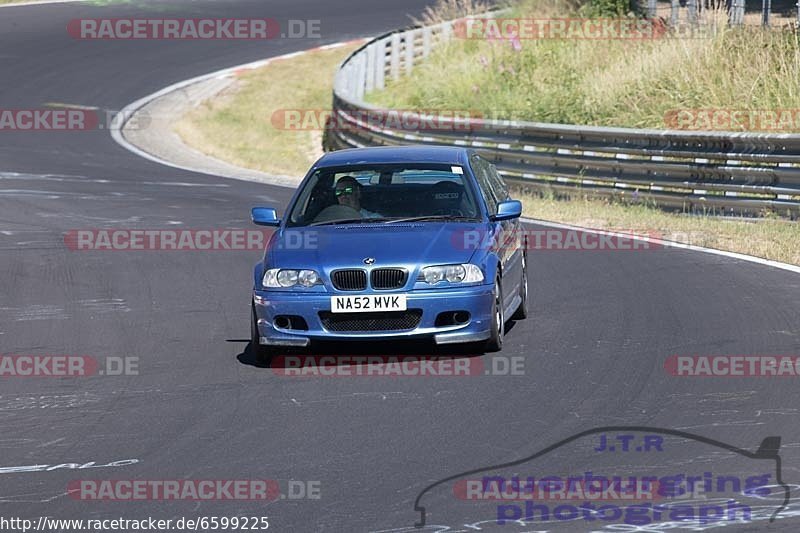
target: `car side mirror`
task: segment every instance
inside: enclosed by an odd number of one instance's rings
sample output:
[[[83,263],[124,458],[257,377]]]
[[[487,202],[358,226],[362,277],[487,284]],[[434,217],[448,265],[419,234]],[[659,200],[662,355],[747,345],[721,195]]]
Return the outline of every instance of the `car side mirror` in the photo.
[[[264,226],[280,226],[280,221],[277,216],[277,212],[274,208],[260,207],[254,207],[251,212],[251,219],[254,224]]]
[[[522,211],[522,203],[518,200],[510,200],[501,202],[497,206],[497,213],[490,216],[490,219],[494,221],[499,221],[508,220],[521,217]]]

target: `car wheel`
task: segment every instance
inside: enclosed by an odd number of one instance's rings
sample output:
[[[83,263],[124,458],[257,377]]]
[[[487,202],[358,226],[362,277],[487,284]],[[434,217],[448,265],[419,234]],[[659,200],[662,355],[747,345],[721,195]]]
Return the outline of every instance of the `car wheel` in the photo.
[[[251,350],[255,357],[256,361],[260,364],[268,365],[270,362],[273,355],[273,348],[266,346],[260,345],[260,337],[257,326],[257,319],[254,304],[251,304]]]
[[[499,277],[495,280],[494,296],[491,314],[492,314],[491,334],[485,345],[486,352],[494,352],[502,349],[505,318],[503,312],[503,301],[502,288]]]
[[[522,269],[520,289],[520,296],[521,300],[519,305],[512,317],[513,320],[521,320],[527,318],[528,314],[527,306],[528,298],[528,284],[527,255],[524,251],[522,254]]]

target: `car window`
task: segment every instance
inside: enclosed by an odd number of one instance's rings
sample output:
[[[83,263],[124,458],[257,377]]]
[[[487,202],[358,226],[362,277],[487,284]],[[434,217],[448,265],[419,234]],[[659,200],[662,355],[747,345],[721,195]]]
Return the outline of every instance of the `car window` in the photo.
[[[476,155],[471,158],[473,172],[486,200],[488,210],[490,214],[496,213],[497,205],[497,199],[490,183],[490,179],[489,175],[490,171],[488,162]]]
[[[307,211],[315,196],[320,197],[324,188],[326,188],[319,183],[320,173],[315,173],[310,179],[298,196],[295,204],[295,208],[289,218],[290,224],[300,222],[302,213]]]
[[[298,226],[325,223],[348,223],[363,220],[378,220],[388,222],[401,219],[431,217],[450,220],[477,219],[481,217],[474,189],[460,166],[439,164],[384,164],[375,166],[349,166],[345,168],[325,168],[317,170],[302,187],[287,219],[287,226]]]
[[[503,201],[508,200],[510,196],[508,190],[507,186],[497,170],[495,165],[487,162],[489,170],[489,182],[495,194],[496,199],[499,201]]]

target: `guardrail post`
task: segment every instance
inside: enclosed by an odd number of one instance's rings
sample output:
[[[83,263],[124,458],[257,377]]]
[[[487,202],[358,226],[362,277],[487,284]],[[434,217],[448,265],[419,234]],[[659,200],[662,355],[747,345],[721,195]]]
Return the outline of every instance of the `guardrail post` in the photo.
[[[691,25],[696,25],[697,21],[698,7],[697,0],[687,0],[688,20]]]
[[[366,56],[362,53],[357,60],[354,69],[355,73],[354,80],[355,85],[354,90],[355,97],[359,100],[363,99],[365,91],[366,77]]]
[[[366,50],[367,55],[365,90],[367,92],[372,91],[375,87],[376,58],[377,43],[368,45]]]
[[[771,4],[771,0],[762,0],[762,25],[768,27],[770,24]]]
[[[390,71],[392,80],[398,80],[400,73],[400,56],[401,36],[398,32],[391,35],[390,62]]]
[[[744,19],[745,7],[745,0],[731,0],[731,7],[729,15],[729,25],[733,26],[737,26],[743,24]]]
[[[679,0],[671,0],[671,8],[670,25],[675,27],[678,23],[679,19],[679,6],[680,8]]]
[[[405,32],[405,71],[407,74],[411,72],[413,68],[414,60],[414,54],[415,42],[416,30],[412,29]]]
[[[353,76],[352,77],[353,71],[352,66],[348,64],[342,70],[341,74],[344,78],[344,86],[346,94],[352,98],[355,94],[354,90],[355,88],[355,80]]]
[[[429,26],[422,29],[422,37],[423,45],[422,56],[423,58],[427,57],[430,53],[432,45],[432,30]]]
[[[378,41],[375,56],[376,56],[375,69],[375,88],[380,90],[385,88],[386,52],[386,48],[388,43],[388,38]]]
[[[443,22],[442,25],[441,38],[442,42],[450,40],[453,32],[453,27],[451,22]]]
[[[657,0],[647,0],[647,15],[649,19],[653,19],[657,17],[656,16]]]

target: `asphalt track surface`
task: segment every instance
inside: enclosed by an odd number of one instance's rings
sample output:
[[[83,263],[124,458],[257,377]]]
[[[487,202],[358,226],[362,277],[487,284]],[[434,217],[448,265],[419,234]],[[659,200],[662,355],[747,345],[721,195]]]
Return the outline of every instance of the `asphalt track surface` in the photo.
[[[88,228],[247,228],[251,205],[285,206],[291,190],[175,170],[137,157],[115,144],[107,131],[3,133],[0,139],[0,354],[77,354],[98,357],[138,357],[138,375],[73,378],[4,378],[0,384],[0,467],[63,465],[51,471],[0,472],[0,516],[8,517],[172,519],[205,516],[268,516],[272,531],[343,531],[414,530],[414,500],[425,486],[455,473],[523,458],[577,432],[605,425],[639,425],[684,430],[754,451],[765,436],[781,435],[784,482],[800,484],[800,395],[797,378],[675,378],[663,372],[664,359],[673,354],[800,354],[800,277],[796,274],[728,258],[681,250],[617,251],[540,251],[531,254],[529,319],[511,326],[501,357],[524,357],[524,374],[463,377],[286,378],[255,364],[248,348],[251,271],[259,252],[77,252],[64,247],[64,231]],[[0,10],[0,108],[27,108],[57,102],[117,109],[168,84],[228,66],[323,44],[379,33],[405,24],[425,2],[236,1],[228,2],[133,2],[103,5],[58,4]],[[275,40],[267,42],[75,41],[64,30],[73,17],[174,16],[179,17],[262,17],[321,20],[322,39]],[[319,481],[320,499],[280,500],[271,503],[240,501],[79,501],[66,496],[68,481],[78,479],[265,479]],[[545,531],[547,525],[464,526],[466,518],[444,522],[447,497],[429,506],[428,522],[456,530]],[[717,456],[692,446],[672,446],[659,459],[665,464],[688,465]],[[431,353],[431,346],[326,346],[328,353]],[[727,529],[797,531],[796,508],[792,503],[773,525],[761,520]],[[591,469],[595,456],[555,458],[548,466]],[[558,525],[563,530],[609,529],[578,520]],[[100,465],[131,459],[139,461],[127,466],[74,469],[91,462]],[[603,459],[630,465],[629,455],[610,455]],[[487,369],[497,356],[482,355]]]

